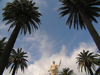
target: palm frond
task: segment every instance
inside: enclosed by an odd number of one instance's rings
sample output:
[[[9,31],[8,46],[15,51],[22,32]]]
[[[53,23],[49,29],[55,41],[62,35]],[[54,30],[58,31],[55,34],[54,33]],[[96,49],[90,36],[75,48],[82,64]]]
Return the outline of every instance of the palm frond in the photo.
[[[81,72],[82,72],[84,66],[84,70],[85,70],[85,72],[89,73],[90,74],[90,70],[89,69],[90,66],[95,71],[96,67],[95,66],[96,66],[96,63],[94,63],[99,60],[96,58],[97,57],[97,55],[93,55],[93,52],[89,52],[89,50],[88,51],[83,50],[83,52],[80,52],[80,54],[78,54],[78,57],[76,58],[77,59],[77,62],[76,62],[78,64],[78,69],[81,69]],[[95,62],[94,62],[95,61]]]
[[[21,33],[24,32],[24,36],[27,32],[28,30],[30,35],[31,33],[31,31],[35,29],[35,30],[38,29],[38,25],[42,24],[41,23],[41,20],[39,19],[41,15],[42,17],[42,14],[37,11],[39,7],[34,6],[35,4],[36,3],[28,0],[15,0],[11,3],[12,2],[8,2],[6,7],[4,9],[3,7],[4,13],[2,14],[4,18],[3,17],[3,21],[7,21],[6,24],[6,25],[11,24],[9,28],[9,31],[11,27],[12,28],[17,25],[20,24],[21,26],[20,30],[21,28]],[[38,24],[35,24],[36,23]]]
[[[68,16],[66,23],[66,26],[68,23],[70,29],[72,26],[73,25],[74,25],[74,29],[77,29],[78,31],[79,27],[82,29],[84,29],[82,28],[86,29],[85,24],[83,20],[83,16],[82,18],[81,14],[85,16],[86,16],[86,17],[91,23],[93,21],[97,23],[98,21],[97,22],[96,17],[100,17],[100,8],[97,6],[100,6],[100,1],[98,0],[60,0],[61,4],[62,2],[63,7],[61,7],[57,10],[60,11],[61,11],[59,15],[61,15],[60,18],[66,15],[70,14],[72,14]],[[69,12],[64,12],[67,10]],[[74,18],[73,20],[71,19]]]
[[[24,55],[28,53],[23,51],[22,52],[22,48],[18,48],[17,51],[13,50],[11,55],[9,59],[9,66],[8,64],[7,68],[11,65],[10,73],[13,69],[13,72],[15,68],[16,72],[17,73],[19,66],[24,73],[24,68],[27,68],[27,64],[28,60],[24,58],[27,58],[28,56]]]

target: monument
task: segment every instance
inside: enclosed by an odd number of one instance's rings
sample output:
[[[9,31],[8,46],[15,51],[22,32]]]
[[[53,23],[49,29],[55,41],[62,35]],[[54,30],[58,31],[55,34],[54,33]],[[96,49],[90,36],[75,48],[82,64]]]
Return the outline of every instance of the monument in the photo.
[[[55,61],[54,60],[52,65],[51,65],[49,70],[47,71],[50,72],[51,71],[50,75],[58,75],[58,69],[61,63],[61,61],[60,59],[59,65],[55,65]]]

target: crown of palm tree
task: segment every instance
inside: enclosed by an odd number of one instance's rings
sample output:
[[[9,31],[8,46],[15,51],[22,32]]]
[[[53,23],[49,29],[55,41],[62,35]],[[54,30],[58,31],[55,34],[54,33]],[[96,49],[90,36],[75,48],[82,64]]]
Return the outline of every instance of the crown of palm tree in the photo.
[[[12,54],[10,55],[9,62],[6,68],[7,68],[11,65],[12,65],[10,71],[10,73],[13,69],[13,72],[15,67],[16,72],[16,74],[20,65],[21,70],[24,72],[24,68],[27,68],[27,64],[28,60],[24,58],[26,58],[29,57],[24,55],[28,53],[23,51],[22,52],[22,48],[19,49],[18,47],[17,51],[13,50],[12,49]]]
[[[62,2],[63,7],[59,8],[58,12],[59,11],[62,10],[60,13],[61,16],[59,17],[62,17],[68,14],[69,16],[67,20],[66,25],[70,25],[69,26],[70,29],[73,23],[74,25],[75,30],[76,28],[79,29],[79,25],[82,30],[83,28],[86,29],[85,24],[83,21],[83,20],[80,13],[81,13],[85,16],[92,22],[93,21],[97,23],[97,21],[95,17],[99,17],[100,16],[99,11],[100,13],[100,8],[99,7],[95,7],[95,6],[100,5],[100,1],[96,0],[60,0],[58,1]]]
[[[95,66],[94,60],[95,62],[99,59],[95,58],[99,56],[95,55],[93,55],[93,52],[89,53],[89,51],[84,52],[86,51],[84,49],[82,53],[81,51],[79,55],[78,53],[77,62],[75,63],[78,63],[78,67],[79,71],[81,68],[81,73],[83,70],[83,66],[85,71],[86,72],[90,73],[89,70],[89,68],[92,68],[95,72],[96,67]]]
[[[63,70],[58,74],[61,75],[73,75],[74,74],[73,70],[71,70],[68,68],[63,68]]]
[[[36,4],[34,2],[27,0],[14,0],[14,2],[12,3],[8,2],[6,7],[4,9],[3,7],[4,13],[2,14],[4,18],[3,17],[3,21],[8,20],[6,23],[7,26],[10,22],[11,24],[8,30],[13,27],[20,24],[19,23],[20,21],[21,29],[21,34],[23,30],[25,35],[28,29],[30,35],[31,33],[31,29],[34,29],[32,28],[37,29],[38,29],[38,25],[37,27],[36,22],[39,26],[41,23],[39,17],[42,15],[37,11],[38,7],[33,6]]]

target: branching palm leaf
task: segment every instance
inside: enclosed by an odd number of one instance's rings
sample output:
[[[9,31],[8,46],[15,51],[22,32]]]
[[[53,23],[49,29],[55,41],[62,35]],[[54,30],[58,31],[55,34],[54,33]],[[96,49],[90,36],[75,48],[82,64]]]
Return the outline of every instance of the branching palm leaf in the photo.
[[[67,20],[66,25],[68,25],[70,29],[71,28],[73,23],[75,30],[76,28],[79,29],[79,25],[82,30],[83,28],[86,29],[85,24],[82,18],[81,14],[82,14],[87,17],[90,21],[93,21],[97,23],[97,21],[95,17],[99,17],[100,16],[99,11],[100,13],[100,8],[95,6],[100,5],[100,1],[98,0],[60,0],[58,1],[62,2],[63,7],[59,8],[58,12],[59,11],[62,10],[60,13],[61,16],[59,17],[62,17],[68,14],[69,16]]]
[[[9,29],[14,27],[14,29],[5,47],[4,51],[2,55],[2,59],[0,59],[0,75],[2,75],[5,68],[5,66],[4,66],[9,58],[10,56],[10,54],[12,50],[17,38],[20,31],[22,32],[20,33],[24,33],[24,36],[27,32],[28,31],[30,35],[31,33],[31,31],[37,30],[39,27],[41,23],[40,18],[41,15],[38,11],[38,7],[35,7],[35,3],[33,2],[31,1],[33,0],[15,0],[11,3],[12,2],[8,2],[5,8],[3,8],[4,11],[2,15],[3,15],[3,21],[6,21],[6,25],[10,24],[10,26],[8,30],[9,30]]]
[[[84,67],[85,72],[91,73],[90,72],[90,68],[92,70],[93,68],[94,72],[96,68],[95,65],[94,61],[99,59],[95,58],[97,57],[97,55],[93,55],[93,52],[89,53],[89,51],[84,52],[86,51],[84,49],[82,53],[81,51],[79,55],[78,53],[77,62],[75,63],[78,63],[78,68],[80,72],[80,68],[82,73],[83,67]]]
[[[9,66],[8,64],[7,68],[11,65],[10,73],[13,69],[13,72],[12,73],[16,71],[16,74],[20,65],[21,70],[24,72],[24,68],[27,68],[27,62],[28,62],[26,58],[25,60],[25,58],[29,57],[24,55],[27,54],[26,52],[22,51],[22,47],[20,50],[18,47],[17,51],[13,50],[12,53],[12,54],[9,59]]]
[[[59,75],[73,75],[74,74],[73,70],[71,70],[68,68],[64,68],[63,71],[60,72]]]
[[[31,33],[31,31],[34,27],[34,29],[38,29],[38,25],[37,27],[36,22],[39,26],[41,23],[39,17],[42,15],[37,11],[38,7],[33,6],[36,4],[34,2],[27,0],[14,0],[14,2],[12,3],[8,2],[6,7],[2,10],[6,11],[3,13],[3,18],[4,16],[3,21],[8,20],[6,23],[6,25],[7,25],[11,23],[11,24],[8,30],[13,27],[17,25],[19,21],[20,23],[21,21],[22,26],[21,24],[21,34],[23,31],[25,35],[28,29],[30,35]]]

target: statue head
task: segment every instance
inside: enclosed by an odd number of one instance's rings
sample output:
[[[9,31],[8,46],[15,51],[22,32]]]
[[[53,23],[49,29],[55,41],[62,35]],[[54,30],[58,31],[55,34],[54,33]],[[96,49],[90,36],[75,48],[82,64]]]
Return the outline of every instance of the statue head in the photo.
[[[55,64],[55,61],[53,61],[53,64]]]

